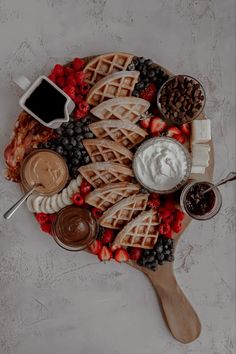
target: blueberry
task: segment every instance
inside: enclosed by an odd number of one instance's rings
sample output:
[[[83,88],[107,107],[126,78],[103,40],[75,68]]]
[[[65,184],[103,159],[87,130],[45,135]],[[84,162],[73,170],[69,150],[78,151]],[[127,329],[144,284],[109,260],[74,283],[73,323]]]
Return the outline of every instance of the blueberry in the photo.
[[[139,82],[135,85],[135,89],[138,90],[138,91],[143,89],[145,85],[144,84],[143,82]]]
[[[43,147],[47,149],[50,149],[51,147],[51,143],[50,142],[46,142]]]
[[[170,238],[169,237],[166,241],[166,244],[169,245],[173,245],[173,240]]]
[[[81,150],[77,150],[74,152],[74,156],[75,156],[79,159],[81,159],[82,155],[80,151]]]
[[[83,140],[83,136],[81,135],[77,135],[76,138],[77,142],[81,142],[79,141]],[[77,146],[78,146],[78,145],[77,144]]]
[[[87,126],[83,126],[82,129],[83,133],[86,133],[90,131],[88,127]]]
[[[63,154],[64,152],[64,150],[62,146],[58,146],[56,149],[56,152],[60,154]]]
[[[73,165],[77,166],[79,164],[79,160],[77,158],[73,158],[72,161]]]
[[[66,149],[69,151],[73,149],[73,145],[69,144],[66,146]]]
[[[147,74],[147,75],[149,78],[153,78],[155,75],[155,71],[153,70],[149,70]]]
[[[77,149],[82,149],[80,150],[84,149],[84,147],[82,143],[82,142],[78,142],[77,145]],[[81,141],[81,139],[79,140]],[[77,139],[76,138],[76,140],[77,140]]]
[[[83,159],[85,164],[88,164],[90,161],[90,159],[88,155],[86,157],[85,155]]]
[[[135,62],[134,64],[133,62],[129,64],[127,68],[127,70],[131,71],[135,70],[136,67]]]
[[[150,81],[151,80],[147,77],[146,76],[143,80],[144,83],[149,83]]]
[[[73,136],[74,132],[73,129],[69,128],[67,128],[65,133],[67,134],[65,135],[72,136]]]
[[[75,133],[77,134],[81,134],[82,133],[82,129],[81,126],[75,128]]]
[[[153,262],[155,260],[155,256],[153,255],[149,255],[147,258],[148,263],[149,262]]]
[[[145,65],[149,66],[153,64],[151,63],[153,63],[151,59],[147,59],[144,61]]]
[[[152,269],[152,263],[146,263],[145,266],[146,267],[150,269]]]
[[[158,261],[163,261],[164,259],[164,255],[162,252],[161,254],[157,254],[157,257]]]
[[[74,153],[71,149],[68,153],[68,156],[70,159],[74,157]]]
[[[145,60],[145,58],[143,57],[139,57],[138,59],[140,64],[144,64]]]
[[[162,253],[163,251],[163,246],[159,244],[158,243],[155,247],[155,248],[157,252],[158,253]]]
[[[168,262],[173,262],[174,260],[174,256],[173,255],[169,255],[167,259]]]
[[[83,157],[86,156],[87,156],[87,151],[83,149],[81,151]]]
[[[89,132],[84,134],[84,138],[89,139],[94,137],[93,133]]]
[[[62,139],[62,144],[65,146],[69,144],[69,142],[68,137],[67,139],[66,137]]]
[[[139,97],[139,92],[136,90],[135,89],[132,93],[133,96],[135,97]]]
[[[68,151],[67,150],[63,150],[63,156],[67,157],[66,156],[68,155]]]
[[[62,128],[57,128],[56,131],[57,134],[62,135],[63,131]]]
[[[159,265],[163,265],[165,263],[161,260],[159,261],[158,262]]]
[[[70,137],[70,143],[72,146],[76,146],[77,144],[77,143],[76,139],[72,137],[71,139]]]
[[[144,250],[143,255],[146,256],[150,255],[150,250]]]
[[[142,71],[144,67],[144,65],[140,64],[138,64],[136,69],[141,72],[142,72]]]
[[[170,250],[166,250],[164,253],[165,256],[169,256],[171,253],[171,251]]]
[[[143,258],[139,259],[137,263],[139,264],[137,265],[144,266],[146,261],[144,260],[146,259]]]

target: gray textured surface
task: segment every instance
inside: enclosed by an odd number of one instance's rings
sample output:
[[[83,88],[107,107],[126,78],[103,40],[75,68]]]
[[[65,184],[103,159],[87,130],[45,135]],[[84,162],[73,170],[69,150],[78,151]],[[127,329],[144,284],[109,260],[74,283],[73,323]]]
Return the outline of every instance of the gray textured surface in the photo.
[[[192,344],[182,345],[173,339],[166,328],[152,288],[143,275],[125,265],[111,264],[99,264],[95,258],[86,254],[73,254],[60,250],[49,237],[39,232],[36,223],[24,207],[8,222],[0,220],[0,354],[153,354],[157,353],[168,354],[235,354],[235,189],[232,183],[222,187],[223,206],[217,218],[205,223],[193,222],[183,236],[177,251],[176,271],[179,282],[197,310],[202,322],[202,333],[200,338]],[[207,91],[206,114],[211,120],[216,153],[215,179],[221,177],[226,171],[235,169],[235,15],[234,0],[132,0],[82,0],[37,0],[0,0],[0,142],[1,150],[7,143],[15,120],[20,110],[17,103],[20,93],[11,82],[11,77],[24,73],[32,80],[56,62],[63,62],[69,58],[114,50],[130,51],[156,60],[175,72],[185,72],[202,80]],[[0,186],[0,214],[20,196],[18,186],[5,181],[2,176]],[[3,159],[1,155],[0,168],[3,172]]]

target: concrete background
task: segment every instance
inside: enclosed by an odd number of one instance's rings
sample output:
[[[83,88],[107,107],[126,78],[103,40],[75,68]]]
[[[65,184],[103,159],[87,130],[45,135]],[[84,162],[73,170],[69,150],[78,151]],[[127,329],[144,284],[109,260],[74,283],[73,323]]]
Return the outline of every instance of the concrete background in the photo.
[[[8,222],[1,219],[0,224],[0,354],[160,354],[235,354],[235,187],[233,183],[222,187],[223,206],[218,216],[207,222],[192,222],[178,246],[175,265],[178,280],[195,307],[202,321],[202,333],[199,339],[188,345],[182,345],[174,340],[164,324],[156,298],[151,286],[144,276],[126,265],[98,263],[97,259],[84,253],[74,254],[61,250],[47,235],[41,233],[29,212],[24,207]],[[12,77],[23,73],[32,79],[45,72],[56,62],[64,62],[72,57],[117,50],[132,52],[151,58],[175,72],[187,73],[201,79],[207,91],[206,113],[212,122],[212,132],[215,145],[216,166],[214,176],[216,180],[230,170],[235,170],[235,9],[234,0],[110,0],[20,0],[0,0],[0,143],[1,151],[8,142],[14,122],[20,111],[18,104],[20,92],[11,81]],[[1,153],[0,210],[1,214],[21,195],[18,186],[3,180],[4,161]]]

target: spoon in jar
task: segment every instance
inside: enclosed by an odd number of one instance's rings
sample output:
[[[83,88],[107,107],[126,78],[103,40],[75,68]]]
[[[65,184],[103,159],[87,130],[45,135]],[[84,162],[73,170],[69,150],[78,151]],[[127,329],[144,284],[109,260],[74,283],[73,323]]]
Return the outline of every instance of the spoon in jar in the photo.
[[[3,217],[8,220],[8,219],[12,218],[11,217],[25,201],[35,190],[40,184],[38,183],[39,184],[34,184],[32,188],[24,195],[10,208],[4,213]]]
[[[211,187],[207,189],[201,193],[203,195],[207,193],[217,187],[226,183],[230,181],[232,181],[236,179],[236,172],[230,172],[226,177],[222,179]]]

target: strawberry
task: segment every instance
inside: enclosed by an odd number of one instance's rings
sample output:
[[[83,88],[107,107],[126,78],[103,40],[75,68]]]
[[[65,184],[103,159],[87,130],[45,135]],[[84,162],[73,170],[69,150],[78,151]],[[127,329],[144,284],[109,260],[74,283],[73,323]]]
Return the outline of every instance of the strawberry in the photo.
[[[99,209],[95,207],[92,208],[92,213],[95,218],[98,219],[102,216],[103,212]]]
[[[56,83],[56,75],[53,73],[52,73],[48,76],[48,80],[49,79],[54,83]]]
[[[179,233],[182,229],[182,223],[180,221],[176,220],[175,220],[172,225],[172,228],[175,233]]]
[[[168,218],[171,214],[171,210],[168,209],[164,207],[160,207],[158,210],[158,213],[162,221],[165,221],[167,217]]]
[[[129,259],[129,255],[126,249],[122,247],[120,248],[115,252],[114,259],[118,262],[127,262]]]
[[[142,119],[140,120],[139,123],[142,128],[147,129],[149,128],[151,120],[151,117],[146,117],[148,118]]]
[[[72,201],[75,205],[80,206],[84,204],[84,197],[79,193],[75,193],[72,197]]]
[[[75,79],[78,85],[82,85],[84,82],[86,76],[84,72],[76,72],[75,75]]]
[[[185,216],[184,212],[180,211],[182,210],[176,209],[175,214],[175,220],[180,222],[181,220],[182,222]]]
[[[73,74],[71,74],[67,76],[66,82],[67,86],[71,86],[75,87],[77,84],[75,77]]]
[[[165,223],[161,223],[159,226],[159,232],[161,235],[165,235],[170,232],[171,228],[169,227],[171,226]]]
[[[155,97],[156,99],[157,90],[156,86],[152,83],[150,83],[145,89],[140,92],[140,98],[142,98],[150,102],[154,101]]]
[[[129,249],[129,253],[130,259],[137,261],[141,258],[142,254],[142,249],[137,247],[133,247]]]
[[[35,216],[36,220],[40,223],[38,224],[43,224],[47,222],[48,222],[48,221],[50,217],[48,214],[42,213],[39,213],[35,214]]]
[[[73,86],[65,86],[63,90],[73,101],[75,98],[75,87]]]
[[[175,209],[175,202],[173,198],[169,197],[167,197],[164,201],[163,206],[168,209],[172,211],[176,210]]]
[[[64,77],[58,77],[56,80],[56,84],[61,88],[63,89],[65,87],[66,81]]]
[[[172,136],[177,135],[181,134],[180,128],[179,130],[177,127],[173,126],[171,128],[170,126],[167,130],[167,136],[170,137],[174,137]]]
[[[190,130],[190,126],[189,123],[184,123],[186,124],[182,124],[180,127],[180,128],[182,132],[183,133],[187,136],[189,136],[191,132]]]
[[[106,246],[104,244],[101,248],[101,249],[98,254],[98,258],[102,261],[108,261],[112,258],[112,254],[111,250]]]
[[[102,239],[102,244],[107,244],[113,242],[114,237],[114,233],[112,229],[106,229],[103,234]]]
[[[172,138],[177,140],[179,143],[184,144],[186,140],[185,136],[182,134],[176,134],[178,135],[173,135],[173,137]]]
[[[64,76],[64,67],[62,65],[58,64],[56,64],[53,69],[52,72],[56,77]]]
[[[157,136],[165,130],[167,126],[167,123],[160,118],[158,117],[153,117],[150,124],[150,131],[153,136]]]
[[[152,199],[148,200],[148,205],[150,208],[157,209],[160,205],[160,200],[158,199]]]
[[[89,251],[93,254],[97,255],[101,250],[102,246],[102,244],[100,240],[95,240],[89,247]]]
[[[117,251],[117,250],[121,248],[122,247],[118,244],[113,244],[110,248],[110,249],[112,252],[113,253]]]
[[[51,222],[48,221],[42,224],[40,224],[40,228],[43,232],[51,234]]]
[[[81,71],[83,69],[85,65],[85,61],[79,58],[75,58],[73,61],[72,66],[73,64],[73,69],[76,71]]]
[[[80,192],[82,196],[86,196],[92,189],[92,185],[84,179],[83,179],[81,184],[80,187]]]

